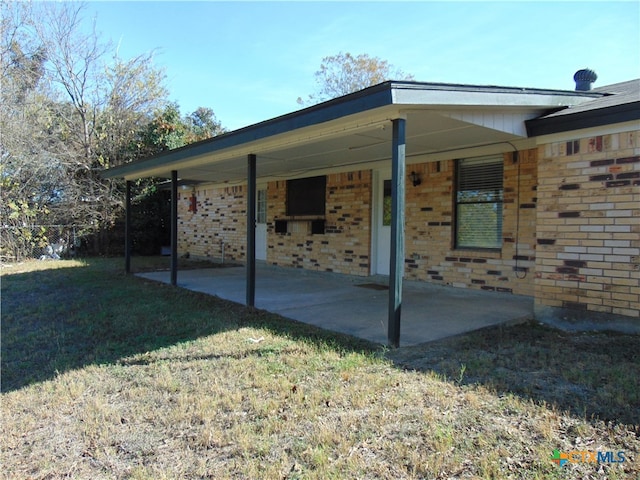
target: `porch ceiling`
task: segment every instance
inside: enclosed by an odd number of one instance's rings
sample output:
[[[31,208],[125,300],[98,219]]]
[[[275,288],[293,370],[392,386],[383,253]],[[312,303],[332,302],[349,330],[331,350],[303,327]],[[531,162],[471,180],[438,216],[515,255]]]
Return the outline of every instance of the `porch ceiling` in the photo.
[[[255,142],[221,152],[190,158],[159,169],[152,170],[148,174],[161,177],[170,177],[170,171],[175,169],[183,182],[243,183],[247,178],[247,155],[254,152],[257,156],[257,177],[264,179],[285,178],[307,174],[314,171],[351,166],[358,166],[391,159],[391,116],[361,126],[356,121],[344,126],[336,125],[336,131],[320,132],[316,134],[298,135],[294,138],[283,138],[277,144],[272,139]],[[422,155],[521,140],[522,136],[447,116],[437,111],[413,110],[402,115],[406,118],[406,155],[408,164],[416,156]],[[504,143],[504,150],[513,150],[509,145]]]

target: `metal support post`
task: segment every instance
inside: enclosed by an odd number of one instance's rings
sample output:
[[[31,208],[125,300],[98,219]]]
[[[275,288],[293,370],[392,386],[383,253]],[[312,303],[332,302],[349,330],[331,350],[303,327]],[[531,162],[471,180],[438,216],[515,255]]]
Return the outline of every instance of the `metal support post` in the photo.
[[[131,273],[131,181],[126,180],[125,201],[125,271],[126,275]]]
[[[399,347],[400,337],[400,328],[402,297],[402,284],[404,268],[404,234],[405,212],[405,137],[406,119],[393,119],[392,142],[392,196],[391,229],[390,262],[390,278],[388,320],[388,345],[395,348]]]
[[[256,154],[248,154],[247,210],[247,236],[246,243],[247,247],[246,270],[246,305],[249,307],[255,307],[255,248],[256,242],[255,238],[256,226]]]
[[[177,278],[178,260],[177,256],[178,228],[177,229],[178,221],[178,186],[177,171],[173,170],[171,173],[171,238],[171,284],[176,287],[177,283]]]

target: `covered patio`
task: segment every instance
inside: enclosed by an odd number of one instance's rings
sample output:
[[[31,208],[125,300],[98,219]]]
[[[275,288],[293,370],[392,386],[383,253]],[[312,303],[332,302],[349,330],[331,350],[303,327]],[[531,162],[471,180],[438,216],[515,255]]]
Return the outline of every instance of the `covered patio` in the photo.
[[[361,277],[273,266],[257,261],[256,271],[255,307],[295,320],[382,344],[387,343],[388,299],[388,276]],[[533,317],[533,298],[504,293],[476,291],[405,280],[402,294],[403,298],[400,346],[416,345],[494,325],[519,322]],[[176,283],[180,287],[213,295],[241,304],[245,304],[246,270],[243,266],[180,271]],[[171,284],[170,271],[138,274],[142,277]]]
[[[424,285],[403,284],[405,256],[405,187],[409,165],[463,157],[512,153],[515,163],[518,150],[535,147],[535,139],[528,138],[524,122],[555,109],[595,98],[595,93],[409,82],[386,82],[339,98],[153,157],[106,170],[105,177],[127,179],[127,208],[129,212],[131,180],[148,177],[170,178],[172,195],[170,284],[177,285],[178,231],[178,187],[205,183],[222,186],[247,185],[244,271],[215,271],[225,279],[217,288],[214,279],[202,280],[202,287],[197,287],[199,273],[183,273],[181,282],[183,286],[207,291],[253,307],[262,308],[381,342],[386,338],[390,346],[399,347],[402,328],[405,343],[417,343],[438,337],[436,331],[444,325],[442,336],[458,333],[472,326],[482,326],[531,314],[533,299],[526,299],[527,308],[508,313],[509,297],[488,296],[484,309],[477,300],[485,297],[482,292],[446,290],[452,306],[468,305],[465,313],[455,309],[445,316],[441,288]],[[334,278],[322,288],[307,287],[307,282],[292,285],[285,274],[276,281],[262,271],[256,275],[256,221],[257,183],[331,173],[350,172],[357,169],[388,169],[390,173],[390,238],[384,256],[388,257],[388,288],[381,290],[355,286],[354,280]],[[130,272],[130,221],[127,216],[125,267]],[[488,313],[483,323],[474,316],[475,311]],[[351,282],[351,287],[338,292],[341,282]],[[357,279],[361,283],[372,283],[370,277]],[[370,273],[380,273],[371,262]],[[315,283],[321,279],[305,272]],[[295,220],[289,212],[284,220]],[[369,257],[382,256],[372,250]],[[457,321],[464,327],[452,328]],[[371,244],[379,242],[372,235]],[[269,275],[282,275],[273,270]]]

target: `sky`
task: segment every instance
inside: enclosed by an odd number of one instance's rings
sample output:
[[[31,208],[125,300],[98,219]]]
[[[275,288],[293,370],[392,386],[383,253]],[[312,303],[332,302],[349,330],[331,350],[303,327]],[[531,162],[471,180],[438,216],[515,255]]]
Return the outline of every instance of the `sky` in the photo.
[[[233,130],[300,109],[298,97],[306,98],[317,89],[314,73],[318,70],[324,57],[346,52],[380,58],[414,77],[416,81],[574,90],[573,74],[579,69],[590,68],[599,75],[594,88],[640,77],[640,1],[598,1],[500,1],[496,2],[372,1],[343,2],[269,1],[250,2],[193,1],[89,2],[85,11],[86,22],[95,21],[97,30],[104,40],[112,40],[123,60],[154,50],[154,63],[165,70],[170,99],[177,102],[183,115],[201,106],[211,108],[225,128]]]

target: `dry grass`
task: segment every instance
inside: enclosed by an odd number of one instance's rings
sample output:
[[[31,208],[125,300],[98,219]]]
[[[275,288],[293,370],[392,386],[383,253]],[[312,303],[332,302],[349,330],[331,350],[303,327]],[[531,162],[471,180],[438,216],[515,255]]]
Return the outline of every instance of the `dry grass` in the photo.
[[[634,380],[640,378],[640,336],[607,332],[566,332],[553,329],[532,321],[521,325],[492,327],[420,346],[400,349],[389,354],[397,364],[408,368],[436,372],[460,384],[466,385],[481,384],[497,392],[510,393],[557,406],[578,416],[640,426],[640,382]]]
[[[465,369],[414,349],[386,352],[376,346],[205,296],[120,275],[118,263],[108,260],[81,262],[38,262],[2,269],[2,424],[0,431],[2,478],[158,479],[195,478],[337,479],[350,478],[595,478],[626,479],[640,476],[638,427],[611,419],[606,423],[551,404],[488,379],[490,367],[471,365],[472,352],[490,349],[491,341],[469,337],[459,356],[470,364]],[[627,461],[618,465],[572,464],[560,468],[549,461],[553,450],[625,451]],[[504,351],[509,344],[507,328],[499,341]]]

